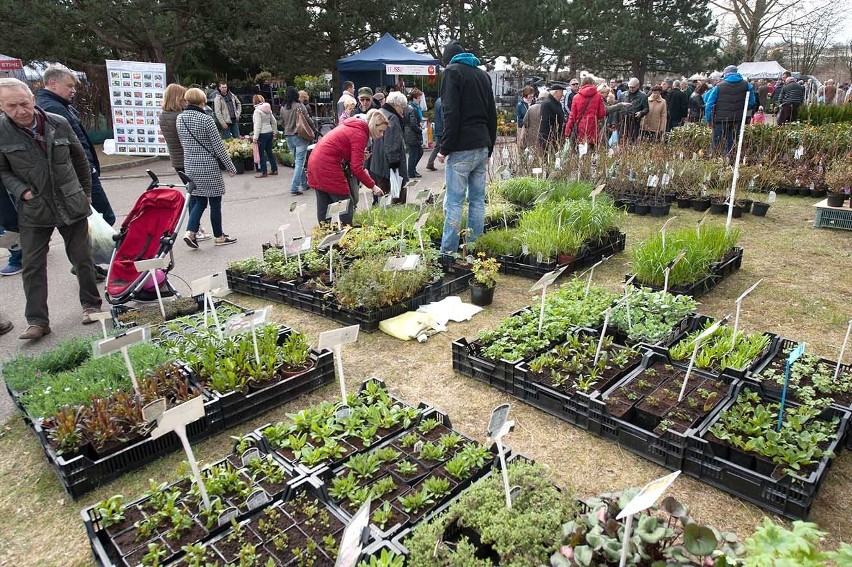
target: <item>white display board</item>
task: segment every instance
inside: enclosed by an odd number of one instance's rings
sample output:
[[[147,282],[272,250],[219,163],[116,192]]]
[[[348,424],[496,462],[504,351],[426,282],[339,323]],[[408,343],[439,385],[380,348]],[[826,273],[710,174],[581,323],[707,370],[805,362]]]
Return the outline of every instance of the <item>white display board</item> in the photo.
[[[168,155],[165,140],[159,128],[159,120],[166,84],[166,64],[115,60],[106,60],[108,82],[113,122],[113,130],[116,154],[149,156],[154,155]]]

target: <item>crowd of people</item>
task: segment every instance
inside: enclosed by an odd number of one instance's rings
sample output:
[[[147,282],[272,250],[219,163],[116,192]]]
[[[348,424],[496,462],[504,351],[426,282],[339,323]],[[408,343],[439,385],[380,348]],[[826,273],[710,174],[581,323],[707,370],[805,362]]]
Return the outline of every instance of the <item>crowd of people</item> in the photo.
[[[640,88],[640,81],[635,77],[625,81],[613,78],[607,83],[588,75],[581,80],[572,79],[569,84],[555,81],[542,90],[528,84],[521,91],[515,112],[519,147],[545,151],[559,149],[567,138],[573,145],[586,144],[591,148],[598,144],[616,145],[641,141],[661,142],[666,133],[687,123],[704,123],[713,127],[713,149],[720,153],[729,154],[745,111],[747,123],[766,123],[766,109],[775,110],[777,125],[796,122],[800,105],[810,102],[821,104],[852,104],[852,91],[847,83],[837,87],[832,79],[809,93],[804,80],[796,79],[787,71],[776,81],[746,80],[732,64],[718,78],[693,81],[665,79],[659,83]],[[749,92],[749,102],[745,104],[745,94]]]

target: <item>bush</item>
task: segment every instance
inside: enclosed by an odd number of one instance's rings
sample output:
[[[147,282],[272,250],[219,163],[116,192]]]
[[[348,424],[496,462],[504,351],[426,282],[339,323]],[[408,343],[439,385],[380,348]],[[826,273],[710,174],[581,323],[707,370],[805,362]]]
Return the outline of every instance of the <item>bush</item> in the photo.
[[[852,105],[818,105],[812,104],[800,106],[798,116],[798,120],[813,125],[820,125],[832,123],[852,123]]]

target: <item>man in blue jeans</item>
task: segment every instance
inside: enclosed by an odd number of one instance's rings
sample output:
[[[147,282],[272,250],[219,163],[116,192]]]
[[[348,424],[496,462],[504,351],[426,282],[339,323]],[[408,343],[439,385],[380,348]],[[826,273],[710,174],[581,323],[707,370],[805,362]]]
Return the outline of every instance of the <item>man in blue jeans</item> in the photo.
[[[748,108],[756,107],[757,101],[753,87],[739,74],[737,66],[731,65],[723,70],[723,79],[705,95],[705,117],[708,123],[713,124],[713,131],[712,146],[715,153],[729,158],[738,135],[743,116],[746,97],[748,92]]]
[[[441,93],[443,125],[443,134],[437,158],[441,164],[446,160],[445,176],[446,192],[444,203],[445,220],[440,251],[445,254],[453,254],[458,251],[464,200],[468,200],[467,227],[471,230],[467,242],[473,242],[483,232],[484,222],[486,176],[489,158],[496,142],[496,108],[490,77],[478,67],[480,61],[471,53],[466,52],[456,39],[446,45],[443,56],[446,67],[443,74]]]

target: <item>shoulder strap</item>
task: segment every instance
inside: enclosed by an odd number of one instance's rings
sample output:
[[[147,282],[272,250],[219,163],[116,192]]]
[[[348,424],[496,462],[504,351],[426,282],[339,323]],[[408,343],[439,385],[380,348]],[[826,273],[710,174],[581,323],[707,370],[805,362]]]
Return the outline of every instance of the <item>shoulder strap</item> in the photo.
[[[187,131],[194,140],[218,162],[221,167],[221,161],[219,157],[208,148],[192,133],[191,129],[187,126]]]

